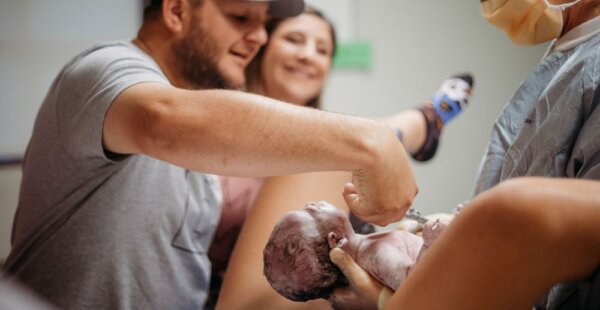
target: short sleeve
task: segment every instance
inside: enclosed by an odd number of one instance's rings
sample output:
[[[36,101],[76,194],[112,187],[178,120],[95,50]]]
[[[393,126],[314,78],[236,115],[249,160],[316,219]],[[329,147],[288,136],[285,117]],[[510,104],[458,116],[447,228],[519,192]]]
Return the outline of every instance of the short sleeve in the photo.
[[[83,53],[66,66],[55,82],[53,90],[48,96],[55,96],[58,135],[61,139],[65,153],[79,163],[83,159],[89,162],[97,161],[104,164],[112,162],[105,154],[102,144],[103,125],[106,112],[116,97],[127,88],[139,83],[150,82],[168,84],[167,80],[156,63],[148,56],[131,44],[122,43],[93,48]]]

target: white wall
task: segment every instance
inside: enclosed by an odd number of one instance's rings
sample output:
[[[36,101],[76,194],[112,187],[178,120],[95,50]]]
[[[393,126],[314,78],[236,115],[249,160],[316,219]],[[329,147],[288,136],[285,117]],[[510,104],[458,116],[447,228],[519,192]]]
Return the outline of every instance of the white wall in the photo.
[[[325,109],[370,117],[380,117],[416,106],[434,92],[445,78],[455,73],[466,71],[471,72],[475,78],[474,94],[469,107],[458,119],[452,121],[444,130],[437,155],[428,163],[415,163],[415,172],[420,191],[414,205],[424,213],[448,212],[459,202],[469,199],[480,160],[489,138],[493,122],[512,94],[540,59],[545,51],[545,46],[533,47],[515,47],[504,33],[488,24],[481,15],[477,1],[350,0],[355,7],[358,22],[356,38],[370,40],[374,48],[374,66],[369,72],[336,71],[330,79],[325,98]],[[317,4],[319,0],[310,1]]]
[[[139,26],[141,1],[106,0],[100,1],[66,0],[0,0],[0,154],[19,154],[24,151],[30,135],[36,113],[54,77],[65,63],[83,49],[98,41],[120,39],[134,36]],[[0,168],[0,261],[8,255],[10,248],[9,242],[13,216],[17,203],[18,189],[21,177],[19,167],[5,169]]]
[[[454,73],[465,71],[471,71],[476,78],[475,93],[469,109],[460,118],[449,125],[444,132],[440,151],[431,163],[414,165],[421,192],[415,204],[425,212],[450,210],[456,203],[469,197],[479,159],[488,138],[492,122],[512,92],[525,77],[541,56],[544,47],[520,48],[512,46],[502,33],[487,25],[481,17],[475,1],[354,0],[357,37],[371,40],[374,47],[374,64],[372,70],[365,72],[339,71],[332,74],[326,95],[326,109],[371,117],[382,116],[415,106],[437,89],[443,79]],[[125,38],[134,36],[139,20],[139,1],[106,0],[102,1],[62,0],[0,0],[0,113],[0,154],[24,152],[36,112],[53,78],[64,63],[82,49],[97,41]],[[18,168],[0,169],[0,259],[8,255],[11,224],[17,201],[20,173]]]

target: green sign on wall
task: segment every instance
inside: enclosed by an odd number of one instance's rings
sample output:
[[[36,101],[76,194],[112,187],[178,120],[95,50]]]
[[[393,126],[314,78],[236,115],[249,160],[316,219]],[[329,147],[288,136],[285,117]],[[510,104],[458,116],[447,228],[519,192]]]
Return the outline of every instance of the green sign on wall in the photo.
[[[365,70],[370,69],[372,62],[372,48],[371,43],[364,41],[351,41],[347,42],[339,42],[333,64],[335,68]]]

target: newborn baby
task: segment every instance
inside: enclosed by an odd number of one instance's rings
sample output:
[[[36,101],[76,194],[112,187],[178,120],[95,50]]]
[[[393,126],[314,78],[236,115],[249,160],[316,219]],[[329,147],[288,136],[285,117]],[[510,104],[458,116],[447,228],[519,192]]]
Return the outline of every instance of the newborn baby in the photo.
[[[327,299],[335,288],[347,285],[347,280],[341,272],[329,259],[329,253],[332,248],[339,247],[354,258],[357,264],[379,281],[395,291],[403,281],[411,268],[422,254],[421,251],[430,245],[432,241],[427,238],[436,238],[445,225],[439,221],[428,223],[424,227],[425,244],[422,237],[403,231],[391,231],[364,235],[356,234],[352,228],[348,216],[341,210],[325,202],[307,204],[304,209],[287,213],[276,225],[264,250],[264,273],[272,287],[279,293],[290,300],[303,301],[321,298]]]

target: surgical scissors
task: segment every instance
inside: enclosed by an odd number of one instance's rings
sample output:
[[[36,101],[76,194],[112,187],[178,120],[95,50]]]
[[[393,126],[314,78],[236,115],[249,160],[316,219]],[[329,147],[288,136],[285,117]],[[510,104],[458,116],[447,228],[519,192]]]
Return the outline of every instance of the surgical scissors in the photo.
[[[421,224],[424,224],[429,221],[427,218],[422,215],[421,215],[420,211],[419,211],[414,208],[410,208],[407,212],[405,216],[406,219],[408,219],[416,221]]]

